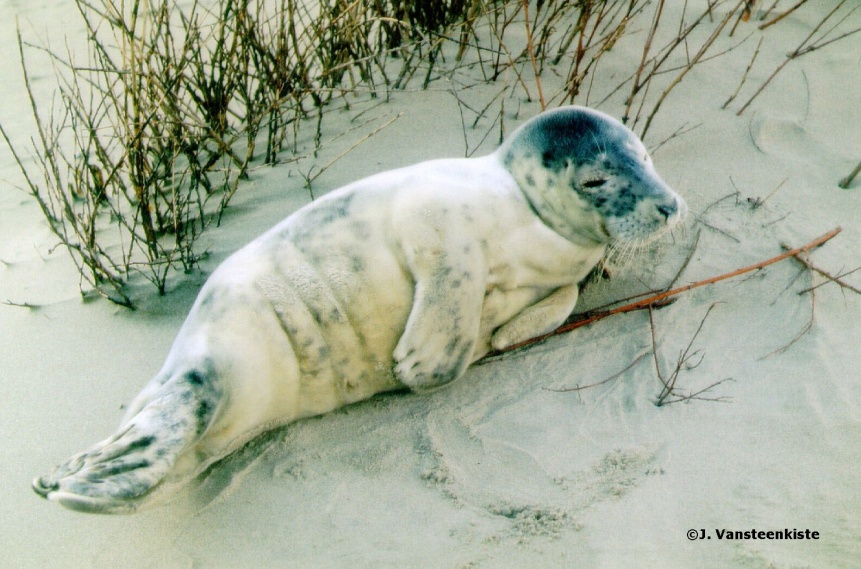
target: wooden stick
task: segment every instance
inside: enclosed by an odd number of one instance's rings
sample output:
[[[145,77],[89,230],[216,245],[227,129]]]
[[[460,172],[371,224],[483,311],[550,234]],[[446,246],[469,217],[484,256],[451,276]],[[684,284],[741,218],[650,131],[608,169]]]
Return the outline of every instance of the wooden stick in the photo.
[[[823,244],[834,237],[843,230],[838,227],[801,247],[787,251],[782,254],[749,266],[713,277],[664,291],[632,303],[608,310],[586,315],[582,318],[565,324],[553,331],[510,346],[502,350],[492,352],[484,358],[494,356],[521,348],[541,341],[550,337],[568,332],[612,315],[640,310],[666,302],[669,298],[696,288],[712,284],[763,268],[817,247]]]

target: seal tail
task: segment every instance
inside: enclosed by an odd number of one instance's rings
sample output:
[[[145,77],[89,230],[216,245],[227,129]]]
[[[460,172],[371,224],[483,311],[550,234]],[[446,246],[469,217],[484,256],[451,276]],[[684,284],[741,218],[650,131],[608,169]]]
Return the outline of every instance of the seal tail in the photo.
[[[73,510],[95,513],[130,513],[136,511],[170,475],[171,482],[185,482],[196,474],[197,460],[193,460],[190,468],[176,469],[181,457],[200,439],[215,417],[218,397],[212,379],[200,371],[191,371],[162,382],[155,380],[132,407],[132,414],[115,434],[53,469],[49,474],[36,478],[32,485],[36,493]]]

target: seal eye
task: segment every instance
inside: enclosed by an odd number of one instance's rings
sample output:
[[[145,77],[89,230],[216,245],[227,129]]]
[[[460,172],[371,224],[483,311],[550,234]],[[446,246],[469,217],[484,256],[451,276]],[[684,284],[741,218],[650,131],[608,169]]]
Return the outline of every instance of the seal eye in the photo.
[[[606,179],[602,179],[594,179],[588,180],[582,184],[587,188],[597,188],[602,186],[606,183]]]

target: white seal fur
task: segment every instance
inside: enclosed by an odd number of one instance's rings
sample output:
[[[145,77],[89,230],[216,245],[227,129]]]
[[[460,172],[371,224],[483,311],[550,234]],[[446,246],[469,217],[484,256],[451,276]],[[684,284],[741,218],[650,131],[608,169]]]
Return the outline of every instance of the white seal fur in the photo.
[[[367,177],[307,205],[226,260],[205,283],[162,368],[131,405],[117,433],[34,481],[35,492],[72,509],[96,512],[130,512],[164,489],[177,487],[264,430],[399,388],[430,389],[459,378],[470,364],[494,348],[498,350],[554,329],[572,312],[578,296],[578,284],[602,258],[608,245],[619,240],[644,240],[673,226],[685,211],[684,201],[659,178],[643,145],[629,129],[603,113],[579,107],[566,107],[546,112],[523,124],[495,153],[481,158],[435,160]]]

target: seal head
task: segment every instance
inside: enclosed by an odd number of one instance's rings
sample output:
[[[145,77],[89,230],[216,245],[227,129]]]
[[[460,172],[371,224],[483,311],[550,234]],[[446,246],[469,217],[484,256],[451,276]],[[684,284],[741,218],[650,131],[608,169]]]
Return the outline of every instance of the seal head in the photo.
[[[502,162],[515,179],[530,204],[545,224],[561,235],[576,243],[597,243],[640,242],[652,239],[675,225],[686,211],[685,202],[659,176],[646,149],[637,136],[620,122],[604,113],[583,107],[569,106],[545,112],[518,128],[497,152]]]

